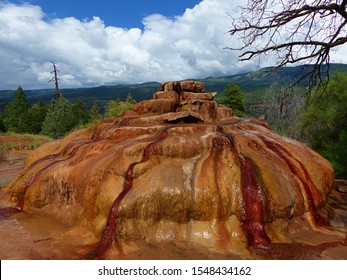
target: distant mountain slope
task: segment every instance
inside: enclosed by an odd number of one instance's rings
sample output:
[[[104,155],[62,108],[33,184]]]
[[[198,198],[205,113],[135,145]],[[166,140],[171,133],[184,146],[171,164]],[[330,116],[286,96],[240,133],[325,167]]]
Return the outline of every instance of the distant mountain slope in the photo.
[[[283,67],[273,71],[271,70],[275,69],[270,67],[251,72],[228,76],[220,77],[215,78],[213,77],[206,78],[202,80],[205,84],[205,88],[212,89],[215,91],[223,91],[229,83],[233,83],[237,84],[243,92],[251,92],[267,88],[275,82],[279,82],[280,84],[287,85],[296,81],[299,77],[303,75],[307,69],[307,66],[298,66],[294,67]],[[347,72],[347,64],[330,64],[330,71],[333,72],[338,69],[342,71]],[[304,80],[301,84],[303,85],[305,82]]]
[[[150,98],[160,84],[156,82],[151,82],[142,84],[126,85],[104,86],[90,88],[80,88],[62,89],[61,91],[64,97],[73,102],[79,99],[83,100],[90,107],[95,101],[101,109],[110,100],[118,100],[116,99],[124,100],[128,96],[129,92],[135,100],[139,101]],[[55,93],[55,89],[26,90],[24,89],[28,100],[30,104],[40,101],[47,103],[51,100]],[[14,97],[14,91],[7,91],[0,91],[0,110],[4,108],[9,101]]]
[[[245,94],[247,104],[254,104],[262,100],[262,93],[276,81],[282,84],[290,84],[303,74],[305,66],[298,66],[296,67],[284,67],[271,72],[271,68],[266,68],[251,72],[228,76],[220,77],[210,77],[199,80],[205,83],[205,87],[206,91],[215,91],[220,92],[224,90],[228,84],[233,83],[237,84]],[[128,96],[129,92],[136,101],[140,101],[146,99],[150,99],[152,95],[160,84],[156,82],[147,82],[149,83],[126,85],[104,86],[89,88],[61,89],[62,93],[67,99],[73,102],[78,99],[82,99],[89,107],[96,101],[100,108],[103,108],[109,100],[114,100],[118,99],[123,100]],[[34,103],[40,101],[48,103],[54,95],[54,89],[30,90],[24,90],[30,103]],[[0,110],[3,110],[6,105],[13,97],[13,91],[4,90],[0,92]],[[347,71],[347,64],[331,64],[331,71],[338,69],[342,71]]]

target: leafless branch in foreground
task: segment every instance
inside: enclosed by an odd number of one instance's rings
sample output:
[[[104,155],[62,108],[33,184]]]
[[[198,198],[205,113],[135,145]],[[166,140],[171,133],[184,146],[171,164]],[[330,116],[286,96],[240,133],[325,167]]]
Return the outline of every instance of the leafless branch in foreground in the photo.
[[[238,48],[227,48],[233,50],[241,50],[240,61],[246,61],[269,54],[275,55],[277,59],[275,69],[288,65],[301,63],[310,65],[305,72],[302,77],[299,77],[296,83],[308,78],[310,83],[309,86],[320,85],[325,85],[328,77],[329,67],[322,67],[325,65],[329,66],[331,49],[336,48],[347,42],[347,12],[346,10],[347,0],[248,0],[247,6],[241,8],[241,13],[239,18],[232,18],[233,22],[233,26],[230,32],[231,36],[238,35],[242,42],[242,47]]]

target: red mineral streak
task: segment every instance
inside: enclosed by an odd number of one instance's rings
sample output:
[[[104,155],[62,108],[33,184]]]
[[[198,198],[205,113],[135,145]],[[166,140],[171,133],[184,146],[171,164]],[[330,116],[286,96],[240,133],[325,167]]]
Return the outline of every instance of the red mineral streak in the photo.
[[[9,193],[1,195],[3,208],[15,199],[14,207],[0,209],[0,220],[19,212],[12,220],[25,217],[20,211],[30,209],[48,215],[64,222],[68,220],[78,241],[87,244],[78,256],[92,258],[123,258],[131,255],[122,239],[137,241],[136,246],[142,246],[148,240],[160,242],[167,237],[174,245],[183,241],[187,250],[191,251],[189,245],[206,245],[229,253],[240,253],[248,248],[247,255],[259,252],[262,259],[265,255],[283,257],[292,255],[305,258],[311,255],[318,258],[322,248],[332,248],[342,243],[319,244],[315,247],[299,244],[294,241],[305,240],[314,228],[311,216],[320,211],[333,183],[333,171],[329,163],[300,143],[286,140],[274,134],[268,125],[256,120],[247,120],[234,117],[230,110],[213,102],[213,92],[203,96],[203,84],[173,82],[161,86],[155,94],[156,100],[141,102],[119,117],[104,120],[92,128],[88,128],[46,145],[32,154],[30,162],[13,182],[5,188]],[[312,244],[322,243],[321,232],[308,237]],[[114,174],[122,181],[110,192],[109,185]],[[35,220],[32,227],[43,227],[47,228],[47,224]],[[280,245],[271,241],[281,242],[281,238],[295,242]],[[78,146],[90,141],[89,145],[82,148],[77,152]],[[261,135],[268,140],[267,146],[257,135]],[[85,230],[91,233],[86,239],[81,233]],[[339,236],[327,240],[340,242]],[[109,216],[99,209],[107,208]],[[93,239],[101,236],[96,243],[91,244]],[[337,218],[332,224],[340,225]],[[103,228],[99,227],[100,221],[104,221]],[[4,228],[3,235],[9,237]],[[42,208],[42,202],[49,204]],[[87,256],[86,251],[94,250]],[[307,223],[307,213],[311,223]],[[159,226],[152,221],[160,221]],[[70,207],[61,207],[62,203]],[[319,221],[319,214],[314,221]],[[275,141],[279,146],[271,144]],[[17,233],[20,238],[20,228]]]
[[[118,124],[118,126],[128,126],[131,120],[139,118],[139,116],[131,116],[127,117],[124,117]]]
[[[28,168],[27,169],[27,170],[31,170],[32,168],[38,164],[47,160],[51,160],[54,159],[60,155],[58,154],[50,154],[52,155],[43,156],[45,157],[38,159],[40,160],[37,160],[30,164]],[[0,199],[4,199],[4,198],[8,197],[8,193],[4,193],[0,195]],[[1,212],[1,208],[0,210]]]
[[[314,184],[307,170],[303,164],[297,159],[292,157],[286,149],[276,142],[270,141],[259,135],[259,139],[261,139],[266,146],[274,152],[284,161],[294,175],[299,178],[302,184],[303,188],[303,194],[305,195],[307,203],[307,209],[309,212],[315,225],[319,227],[324,227],[328,226],[328,221],[324,218],[317,212],[317,208],[315,202],[315,198],[319,205],[323,200],[320,193]],[[292,162],[296,161],[299,165],[304,174],[302,176],[300,171],[297,166]]]
[[[30,177],[22,191],[21,197],[15,208],[6,208],[0,209],[0,215],[0,216],[4,216],[1,213],[5,213],[4,215],[10,216],[12,214],[17,213],[23,211],[23,209],[25,201],[25,196],[28,190],[42,173],[49,168],[54,165],[69,160],[74,157],[78,150],[83,146],[89,144],[94,141],[89,140],[85,141],[74,148],[69,152],[67,157],[63,159],[56,160],[50,163]],[[38,164],[48,160],[51,160],[56,158],[61,154],[53,154],[44,157],[34,162],[30,165],[29,166],[27,170],[31,169]]]
[[[239,154],[239,158],[241,165],[241,170],[242,174],[241,181],[242,185],[243,205],[243,226],[245,234],[248,240],[248,244],[252,246],[265,246],[269,244],[270,240],[266,233],[263,222],[264,206],[263,199],[260,186],[256,179],[256,169],[253,162],[250,159],[246,158]]]
[[[9,207],[7,208],[1,208],[0,211],[0,220],[1,220],[13,215],[13,214],[20,213],[21,211],[21,209],[13,207]]]
[[[150,142],[145,148],[143,152],[142,158],[140,161],[132,163],[127,169],[125,175],[125,179],[123,185],[123,189],[114,202],[113,202],[103,234],[102,238],[95,250],[89,253],[88,256],[90,258],[95,258],[103,255],[111,246],[114,240],[116,247],[121,254],[122,252],[122,248],[117,235],[118,224],[117,223],[119,207],[122,201],[127,194],[131,189],[133,185],[134,179],[134,170],[135,166],[141,163],[144,163],[150,159],[151,154],[157,154],[156,148],[156,144],[165,139],[168,135],[168,128],[164,128],[154,137],[154,141]]]
[[[241,169],[241,175],[242,195],[243,199],[242,206],[242,226],[248,241],[248,245],[258,247],[270,245],[270,240],[265,230],[263,221],[264,213],[264,205],[261,187],[256,178],[256,168],[254,164],[250,159],[243,156],[235,145],[234,136],[224,132],[223,127],[218,126],[217,131],[225,136],[230,142],[231,151],[237,156]]]
[[[59,156],[58,152],[57,154],[53,154],[49,155],[46,156],[41,158],[41,159],[35,161],[29,165],[28,170],[32,169],[35,166],[47,160],[52,160]]]
[[[261,256],[261,258],[272,260],[291,260],[306,259],[311,260],[318,259],[322,259],[321,253],[327,250],[338,247],[342,247],[347,245],[346,240],[344,241],[325,242],[315,245],[293,242],[295,243],[273,243],[266,247],[251,248],[252,254],[256,256]]]
[[[5,193],[0,194],[0,199],[4,199],[4,198],[8,197],[8,193],[7,192]]]
[[[212,151],[214,159],[214,179],[217,193],[218,203],[217,207],[218,215],[217,220],[218,218],[217,231],[217,242],[219,247],[222,247],[229,243],[230,238],[230,234],[225,225],[226,215],[223,204],[221,191],[220,186],[218,180],[219,176],[218,167],[218,162],[220,161],[221,153],[223,152],[226,140],[225,137],[217,137],[213,139],[213,144]]]
[[[21,198],[17,204],[17,208],[18,208],[22,211],[24,206],[25,200],[25,195],[28,190],[30,187],[45,170],[56,164],[67,161],[74,157],[78,150],[83,146],[89,144],[94,141],[88,140],[79,145],[74,148],[73,148],[71,152],[69,152],[68,157],[63,159],[57,160],[50,163],[40,170],[33,175],[28,181],[26,185],[23,189],[23,192]],[[53,158],[56,158],[53,154]],[[33,164],[37,164],[35,161]],[[31,168],[34,166],[30,166]]]

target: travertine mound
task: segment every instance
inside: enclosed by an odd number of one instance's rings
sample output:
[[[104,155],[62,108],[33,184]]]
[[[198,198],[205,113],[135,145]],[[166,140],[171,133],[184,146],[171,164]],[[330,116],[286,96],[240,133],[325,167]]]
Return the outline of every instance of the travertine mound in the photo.
[[[182,240],[206,245],[213,248],[227,250],[249,246],[265,246],[272,242],[288,242],[286,234],[286,222],[297,216],[307,217],[313,227],[324,227],[328,224],[321,210],[333,185],[333,170],[330,163],[302,143],[275,134],[267,124],[254,119],[243,119],[233,116],[232,111],[212,101],[216,93],[205,93],[203,83],[186,81],[164,83],[151,99],[135,104],[133,109],[116,118],[105,120],[94,127],[73,133],[63,139],[46,144],[33,153],[22,172],[7,188],[7,199],[14,209],[40,209],[74,225],[82,225],[89,228],[101,239],[95,250],[95,256],[102,254],[112,246],[122,251],[122,243],[139,239],[156,240]]]

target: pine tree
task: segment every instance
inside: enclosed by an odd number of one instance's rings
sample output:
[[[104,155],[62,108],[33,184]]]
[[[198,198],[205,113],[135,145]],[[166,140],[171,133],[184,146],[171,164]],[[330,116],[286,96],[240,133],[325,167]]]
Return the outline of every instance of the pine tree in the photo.
[[[126,98],[125,103],[134,104],[136,103],[136,101],[132,96],[130,92],[129,92]]]
[[[43,102],[39,102],[37,103],[36,103],[29,109],[28,114],[28,132],[32,133],[33,134],[38,134],[40,133],[42,129],[43,123],[47,114],[48,106],[42,103]]]
[[[26,95],[21,86],[20,85],[14,94],[14,98],[6,107],[6,116],[4,122],[7,130],[12,131],[17,133],[21,133],[28,132],[28,115],[29,105],[27,101]]]
[[[73,105],[73,112],[75,119],[76,126],[77,125],[85,124],[89,122],[91,118],[91,114],[87,108],[85,103],[82,100],[78,99]]]
[[[229,84],[225,90],[223,91],[223,95],[221,99],[220,98],[220,103],[221,103],[227,107],[233,109],[235,115],[238,116],[243,116],[245,112],[244,97],[244,95],[241,90],[237,85],[233,84]]]
[[[89,111],[90,113],[92,123],[93,121],[97,121],[101,119],[102,117],[100,113],[100,110],[98,105],[95,101]]]
[[[58,138],[63,136],[69,131],[76,125],[75,118],[73,110],[73,105],[66,99],[62,96],[58,96],[60,97],[54,99],[49,106],[47,114],[43,123],[41,135],[42,134],[49,136],[53,138]]]

